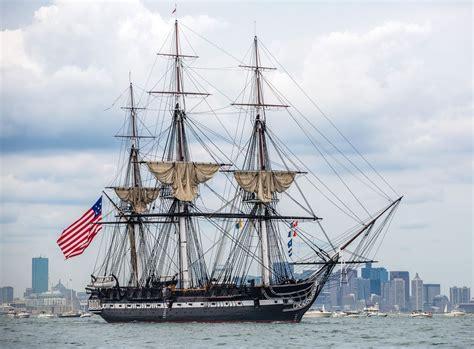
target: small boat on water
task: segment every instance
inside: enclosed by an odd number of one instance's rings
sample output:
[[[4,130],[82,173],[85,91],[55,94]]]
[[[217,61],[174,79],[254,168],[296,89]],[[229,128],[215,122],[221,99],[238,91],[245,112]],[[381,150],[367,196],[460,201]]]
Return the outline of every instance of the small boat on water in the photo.
[[[11,309],[7,311],[6,316],[10,318],[16,318],[17,316],[17,314],[15,310],[13,309]]]
[[[449,312],[447,310],[447,305],[446,303],[444,311],[444,315],[448,317],[458,317],[465,316],[466,314],[466,312],[462,310],[457,308],[453,309]]]
[[[15,316],[18,318],[29,318],[31,314],[25,311],[23,311],[19,313]]]
[[[427,312],[419,310],[415,310],[417,311],[413,311],[410,315],[410,317],[417,318],[432,318],[433,315],[432,312]]]
[[[354,318],[358,318],[364,316],[365,316],[365,314],[359,311],[345,311],[346,317]]]
[[[378,303],[373,306],[368,307],[364,308],[364,312],[365,312],[367,317],[387,317],[388,315],[388,314],[380,312],[379,308]]]
[[[0,304],[0,315],[7,315],[10,311],[14,310],[14,308],[7,304]]]
[[[77,318],[81,316],[81,314],[77,312],[69,311],[71,312],[62,313],[57,316],[60,318]]]
[[[332,316],[332,312],[328,311],[326,311],[324,305],[323,305],[321,309],[312,309],[306,312],[304,316],[306,318],[328,318]]]
[[[81,314],[80,317],[83,318],[92,317],[93,315],[94,314],[87,312],[85,312]]]
[[[346,317],[348,315],[344,312],[338,311],[339,312],[334,312],[332,315],[332,317],[338,318],[342,317]]]
[[[47,313],[43,311],[36,317],[43,319],[47,319],[54,318],[55,316],[55,315],[51,313]]]

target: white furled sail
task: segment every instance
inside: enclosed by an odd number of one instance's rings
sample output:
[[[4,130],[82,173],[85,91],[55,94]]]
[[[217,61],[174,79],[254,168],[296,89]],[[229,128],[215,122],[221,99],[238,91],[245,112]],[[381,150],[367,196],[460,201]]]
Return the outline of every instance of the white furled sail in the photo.
[[[115,187],[114,189],[116,194],[121,200],[125,201],[133,206],[134,211],[137,213],[142,213],[146,211],[146,206],[157,198],[159,193],[159,188],[128,187]]]
[[[213,177],[215,173],[219,170],[220,164],[190,162],[186,161],[159,161],[157,162],[147,162],[148,167],[153,174],[161,183],[171,185],[173,192],[173,196],[179,200],[184,201],[192,201],[197,195],[198,189],[198,185],[207,181]]]
[[[240,186],[247,192],[255,193],[260,201],[266,203],[272,201],[272,194],[275,192],[281,193],[287,190],[293,182],[295,178],[296,172],[286,171],[269,171],[262,170],[258,171],[235,171],[234,176]]]

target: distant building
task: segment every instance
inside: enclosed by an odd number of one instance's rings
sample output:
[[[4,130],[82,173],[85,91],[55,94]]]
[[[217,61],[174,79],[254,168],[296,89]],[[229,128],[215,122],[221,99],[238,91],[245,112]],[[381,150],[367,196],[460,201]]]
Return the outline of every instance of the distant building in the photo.
[[[423,281],[419,276],[417,272],[415,277],[411,282],[412,295],[411,304],[413,310],[421,310],[423,307]]]
[[[33,293],[42,293],[48,291],[48,259],[43,257],[32,258],[32,287]]]
[[[429,309],[427,308],[426,310],[437,312],[443,312],[446,307],[446,311],[449,307],[449,300],[447,296],[438,294],[440,295],[435,296],[430,304],[431,304],[431,308]]]
[[[390,280],[399,279],[403,279],[405,284],[405,306],[407,309],[410,303],[410,289],[409,284],[410,286],[410,281],[409,272],[407,271],[391,271],[390,274]]]
[[[433,306],[433,302],[436,296],[440,295],[441,293],[441,289],[440,284],[423,284],[423,298],[424,304],[427,309],[432,306]]]
[[[406,310],[407,306],[406,302],[405,289],[405,282],[403,279],[395,278],[388,282],[383,283],[382,285],[383,301],[383,305],[385,309],[400,311],[402,310]]]
[[[382,267],[380,268],[372,268],[372,263],[366,263],[366,267],[361,269],[362,278],[369,279],[370,281],[370,293],[380,295],[382,294],[382,283],[387,282],[388,280],[388,273],[386,269]]]
[[[80,304],[79,300],[76,295],[76,291],[73,290],[68,288],[61,283],[60,279],[57,285],[53,286],[52,285],[51,291],[56,294],[57,293],[61,294],[64,298],[66,302],[66,305],[71,308],[71,307],[77,310],[80,306]]]
[[[33,293],[33,292],[32,288],[26,288],[25,292],[24,292],[23,296],[25,299],[30,297]]]
[[[318,308],[322,308],[323,304],[325,308],[326,309],[332,309],[331,296],[330,292],[321,292],[318,296],[313,307]]]
[[[34,312],[41,312],[41,311],[54,313],[58,313],[65,312],[71,310],[71,306],[67,304],[67,301],[65,297],[61,292],[56,290],[57,291],[49,291],[42,293],[33,293],[26,301],[27,307],[34,309]]]
[[[316,301],[317,305],[325,304],[326,308],[331,310],[349,309],[354,306],[356,302],[357,284],[357,270],[353,269],[347,269],[342,274],[340,270],[333,273],[323,287],[321,294],[325,294],[324,298],[320,301],[318,296]],[[330,303],[330,309],[326,306]]]
[[[343,308],[348,309],[353,309],[356,299],[353,280],[357,277],[357,270],[353,269],[348,269],[341,272],[339,271],[335,273],[335,280],[337,284],[336,290],[337,294],[337,305]]]
[[[393,296],[393,305],[397,307],[399,311],[400,310],[406,310],[406,300],[405,291],[406,289],[404,280],[399,278],[394,278],[396,279],[391,280]]]
[[[1,298],[1,304],[8,304],[13,302],[14,295],[14,291],[13,287],[7,286],[0,288]]]
[[[466,287],[467,286],[461,287],[456,287],[456,286],[450,288],[450,302],[454,305],[464,303],[469,303],[471,298],[470,293],[470,288]]]
[[[366,302],[364,303],[370,302],[370,295],[371,297],[370,288],[370,279],[358,278],[357,277],[350,280],[351,288],[356,297],[356,300],[363,300]]]

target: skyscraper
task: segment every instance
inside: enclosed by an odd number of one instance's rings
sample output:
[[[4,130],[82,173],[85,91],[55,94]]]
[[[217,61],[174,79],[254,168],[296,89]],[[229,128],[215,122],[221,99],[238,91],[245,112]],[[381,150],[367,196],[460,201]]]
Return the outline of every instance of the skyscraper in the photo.
[[[470,302],[470,288],[466,287],[467,286],[461,287],[456,287],[456,286],[450,288],[450,302],[454,305],[462,303],[466,303]]]
[[[399,310],[407,309],[406,308],[405,286],[405,282],[403,279],[397,278],[392,279],[390,282],[393,294],[393,305],[398,307]]]
[[[469,303],[471,299],[470,288],[469,288],[465,286],[461,288],[461,303]]]
[[[366,279],[370,279],[370,291],[372,294],[376,294],[380,296],[382,293],[382,283],[387,282],[388,280],[388,273],[386,269],[382,267],[380,268],[372,268],[372,263],[366,263],[366,267],[361,269],[362,277]]]
[[[390,280],[398,279],[402,279],[404,280],[405,290],[405,307],[408,307],[410,302],[410,288],[409,290],[410,281],[409,272],[407,271],[391,271],[390,274]]]
[[[413,279],[411,283],[412,291],[412,299],[411,303],[413,311],[414,310],[422,310],[423,306],[423,282],[421,278],[419,276],[417,272],[416,275],[414,279]]]
[[[32,258],[32,287],[33,293],[40,293],[48,291],[48,259],[43,257]]]
[[[423,284],[423,300],[425,304],[427,304],[432,305],[435,297],[441,294],[441,289],[440,284]]]
[[[1,299],[1,303],[7,304],[13,302],[13,293],[14,295],[13,287],[7,286],[0,288]]]

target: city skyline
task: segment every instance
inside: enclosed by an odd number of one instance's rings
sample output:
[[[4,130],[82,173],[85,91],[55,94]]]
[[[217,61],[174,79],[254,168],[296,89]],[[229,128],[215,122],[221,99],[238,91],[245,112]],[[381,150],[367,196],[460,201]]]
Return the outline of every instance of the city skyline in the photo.
[[[48,258],[44,256],[32,257],[32,267],[30,272],[31,278],[31,284],[22,289],[19,289],[13,286],[15,298],[21,298],[27,289],[31,289],[32,293],[34,293],[33,281],[34,277],[33,267],[35,263],[35,260],[46,260],[47,266],[47,271],[48,286],[45,291],[51,290],[51,287],[56,283],[60,283],[65,280],[66,285],[73,284],[73,280],[67,277],[63,279],[59,278],[49,277],[49,269]],[[451,299],[451,289],[454,288],[461,290],[464,288],[470,288],[467,284],[462,282],[451,285],[444,285],[440,283],[426,282],[421,276],[420,278],[423,282],[421,290],[421,293],[424,294],[424,286],[438,286],[441,291],[439,294],[444,295]],[[402,279],[398,275],[406,273],[412,275],[410,271],[395,270],[393,271],[377,263],[369,263],[373,269],[384,269],[390,277],[388,277],[386,282],[382,282],[380,285],[379,295],[383,293],[382,284],[393,280],[394,279]],[[354,270],[362,278],[367,280],[371,277],[363,277],[363,273],[362,269],[367,268],[367,264],[354,269],[348,269],[349,271]],[[73,286],[73,290],[80,292],[85,291],[85,284],[81,286]],[[412,296],[412,286],[407,287],[404,283],[405,290],[409,290],[407,296]],[[415,277],[419,276],[419,274],[424,275],[421,273],[415,272],[413,277],[409,278],[410,286]],[[5,287],[13,287],[8,282],[6,283],[0,284],[0,288]],[[371,294],[379,294],[373,292]],[[408,298],[405,302],[409,302]],[[292,270],[294,268],[288,267]]]
[[[185,23],[241,59],[256,29],[261,38],[362,153],[405,198],[376,257],[387,270],[417,272],[428,282],[439,282],[445,295],[450,285],[473,287],[472,190],[472,97],[471,6],[467,4],[429,4],[403,3],[357,4],[316,2],[292,4],[232,3],[184,3],[177,11]],[[73,280],[76,289],[86,285],[93,270],[101,240],[99,235],[82,256],[65,261],[56,243],[61,231],[96,200],[115,172],[120,145],[112,138],[120,129],[122,115],[117,112],[104,112],[128,84],[129,71],[138,87],[145,83],[158,50],[174,19],[171,15],[173,4],[133,1],[110,5],[103,3],[59,2],[46,1],[32,2],[2,2],[2,43],[10,49],[2,52],[2,93],[2,110],[0,284],[13,286],[16,291],[30,286],[30,258],[42,253],[50,259],[50,280]],[[327,230],[333,237],[347,228],[338,225],[339,216],[332,215],[322,203],[317,210],[332,229]],[[197,48],[202,68],[212,66],[216,53],[200,41]],[[306,147],[286,131],[285,140],[301,149]],[[231,89],[234,79],[221,79],[223,87]],[[219,67],[235,66],[233,61],[224,61]],[[310,107],[302,102],[303,110]]]

